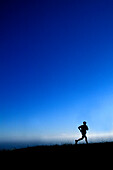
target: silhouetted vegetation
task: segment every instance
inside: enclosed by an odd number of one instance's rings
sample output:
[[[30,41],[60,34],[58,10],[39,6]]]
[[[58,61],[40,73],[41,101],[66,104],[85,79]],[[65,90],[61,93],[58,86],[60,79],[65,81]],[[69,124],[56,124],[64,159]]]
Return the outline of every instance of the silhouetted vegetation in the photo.
[[[39,146],[24,148],[21,149],[7,150],[0,151],[0,155],[2,153],[30,153],[34,152],[38,154],[39,153],[67,153],[67,152],[79,154],[85,153],[90,155],[96,153],[100,154],[111,151],[112,154],[113,146],[113,142],[107,142],[105,143],[98,143],[82,144],[75,145],[71,144],[57,145],[52,145],[48,146],[48,145],[43,146]]]
[[[72,144],[45,146],[41,146],[31,147],[20,149],[9,150],[0,151],[1,161],[2,162],[7,166],[7,162],[10,162],[12,168],[12,164],[15,165],[16,169],[20,164],[21,167],[25,166],[25,168],[29,168],[30,165],[36,167],[40,167],[42,168],[46,167],[46,169],[51,167],[55,169],[56,167],[59,168],[59,167],[71,169],[70,167],[74,168],[74,166],[82,168],[82,167],[86,166],[90,168],[90,169],[94,168],[98,169],[97,167],[107,167],[109,170],[108,166],[111,167],[110,162],[112,163],[111,159],[112,159],[113,146],[113,142],[108,142],[106,143],[99,143],[79,144],[75,145],[77,144],[72,145]]]

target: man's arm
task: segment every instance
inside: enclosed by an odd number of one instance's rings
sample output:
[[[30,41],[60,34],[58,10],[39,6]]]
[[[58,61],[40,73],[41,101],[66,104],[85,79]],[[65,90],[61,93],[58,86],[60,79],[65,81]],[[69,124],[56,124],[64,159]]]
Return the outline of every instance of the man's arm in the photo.
[[[79,126],[78,128],[80,131],[81,127],[81,126]]]

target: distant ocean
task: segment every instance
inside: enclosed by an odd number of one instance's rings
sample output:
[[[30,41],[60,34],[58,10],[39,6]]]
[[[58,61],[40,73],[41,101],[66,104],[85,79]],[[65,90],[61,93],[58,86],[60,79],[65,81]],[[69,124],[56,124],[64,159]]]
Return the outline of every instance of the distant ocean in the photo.
[[[71,141],[72,142],[68,141],[27,141],[25,142],[0,142],[0,150],[11,150],[15,149],[24,148],[36,146],[43,145],[53,145],[58,144],[59,145],[64,144],[68,144],[73,142]]]

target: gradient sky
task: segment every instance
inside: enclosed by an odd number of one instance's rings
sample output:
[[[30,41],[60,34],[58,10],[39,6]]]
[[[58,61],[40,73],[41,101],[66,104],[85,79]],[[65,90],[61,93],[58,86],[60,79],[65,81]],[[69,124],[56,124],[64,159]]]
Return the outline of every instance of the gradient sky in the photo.
[[[12,1],[1,0],[0,3],[0,140],[6,141],[11,140],[30,140],[45,138],[47,139],[56,137],[67,137],[71,135],[76,135],[78,126],[85,120],[86,120],[90,129],[90,133],[109,133],[113,131],[113,0],[28,0],[10,0]]]

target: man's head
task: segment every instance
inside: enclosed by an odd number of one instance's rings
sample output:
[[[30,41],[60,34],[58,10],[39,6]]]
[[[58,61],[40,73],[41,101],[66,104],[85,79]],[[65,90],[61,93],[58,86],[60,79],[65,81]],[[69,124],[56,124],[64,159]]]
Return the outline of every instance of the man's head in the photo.
[[[84,120],[83,124],[86,125],[86,122]]]

